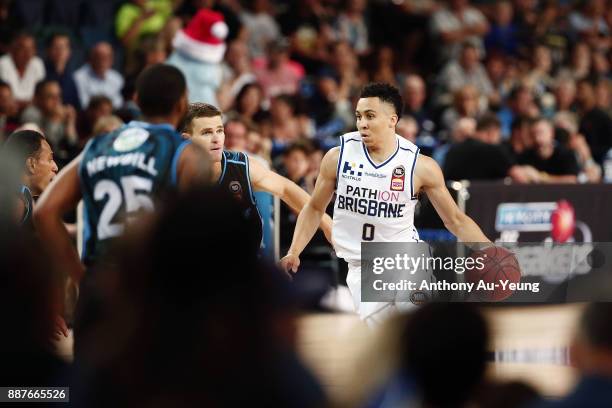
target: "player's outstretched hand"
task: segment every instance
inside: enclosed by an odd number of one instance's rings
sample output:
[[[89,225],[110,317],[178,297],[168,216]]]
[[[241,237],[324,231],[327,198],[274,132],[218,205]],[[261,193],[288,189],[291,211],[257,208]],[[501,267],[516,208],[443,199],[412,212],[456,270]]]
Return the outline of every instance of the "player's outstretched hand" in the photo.
[[[291,273],[296,273],[300,264],[300,262],[299,257],[290,253],[284,257],[280,260],[280,264],[283,270],[291,277]]]

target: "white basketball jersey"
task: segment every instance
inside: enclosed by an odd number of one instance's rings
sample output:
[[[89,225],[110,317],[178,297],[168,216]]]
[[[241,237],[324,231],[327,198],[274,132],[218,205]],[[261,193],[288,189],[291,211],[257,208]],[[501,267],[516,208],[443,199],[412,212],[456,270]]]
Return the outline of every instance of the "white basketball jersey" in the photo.
[[[417,200],[413,184],[413,175],[419,150],[414,143],[396,135],[397,145],[395,152],[381,164],[374,163],[361,139],[361,135],[357,131],[342,135],[337,170],[337,181],[333,220],[333,243],[337,255],[347,261],[359,261],[361,257],[361,242],[415,242],[419,240],[418,232],[414,226],[414,212]]]

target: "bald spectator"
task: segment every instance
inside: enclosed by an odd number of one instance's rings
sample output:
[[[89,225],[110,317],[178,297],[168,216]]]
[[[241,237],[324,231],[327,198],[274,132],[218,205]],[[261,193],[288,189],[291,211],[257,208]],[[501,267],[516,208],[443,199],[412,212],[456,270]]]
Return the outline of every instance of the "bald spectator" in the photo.
[[[442,91],[440,103],[448,102],[448,96],[457,90],[467,85],[471,85],[475,87],[481,95],[490,95],[493,91],[493,87],[489,78],[486,70],[480,62],[480,52],[476,46],[470,42],[465,42],[462,46],[460,55],[458,59],[450,61],[442,71],[439,78]]]
[[[121,107],[123,100],[121,93],[124,82],[122,75],[116,71],[112,69],[114,55],[113,50],[110,44],[105,42],[100,42],[93,47],[90,52],[89,61],[75,72],[74,77],[82,106],[88,106],[90,100],[93,96],[100,95],[104,95],[111,99],[114,108],[117,109]]]
[[[424,129],[430,133],[434,131],[435,126],[430,114],[426,106],[427,91],[425,81],[418,75],[413,74],[407,76],[403,83],[403,97],[405,104],[404,113],[414,118],[417,122],[419,131]]]
[[[467,117],[477,119],[481,112],[479,101],[480,99],[480,95],[477,89],[472,85],[465,85],[453,93],[453,105],[444,111],[441,118],[442,127],[447,131],[453,129],[457,120]]]
[[[535,144],[533,148],[527,150],[518,157],[518,163],[534,167],[539,173],[539,177],[534,181],[542,183],[576,183],[579,170],[578,164],[575,156],[573,152],[556,143],[554,136],[554,129],[551,122],[543,118],[538,118],[531,124],[530,131]]]
[[[19,33],[13,38],[9,49],[9,53],[0,58],[0,79],[9,84],[12,90],[15,100],[18,102],[20,109],[24,107],[31,101],[34,95],[34,89],[37,83],[45,77],[45,69],[42,60],[36,56],[36,45],[33,36],[27,33]]]

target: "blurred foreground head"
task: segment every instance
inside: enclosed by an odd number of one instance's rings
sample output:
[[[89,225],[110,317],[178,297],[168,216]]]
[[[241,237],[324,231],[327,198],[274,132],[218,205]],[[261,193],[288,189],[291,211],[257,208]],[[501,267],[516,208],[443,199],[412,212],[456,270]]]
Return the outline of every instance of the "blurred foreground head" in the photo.
[[[101,406],[106,402],[119,400],[133,406],[234,406],[258,403],[268,406],[282,406],[297,398],[299,406],[313,406],[322,402],[320,388],[298,362],[293,353],[293,324],[292,305],[287,282],[279,271],[260,263],[252,241],[258,236],[244,220],[242,211],[231,195],[217,189],[202,189],[185,193],[162,209],[152,222],[127,235],[117,271],[110,270],[110,292],[103,297],[112,300],[89,349],[98,353],[92,357],[97,375],[86,403]]]
[[[440,407],[458,407],[463,405],[472,395],[484,377],[487,347],[489,340],[487,325],[483,317],[477,309],[470,304],[456,303],[430,303],[420,308],[409,316],[402,335],[402,349],[401,362],[404,370],[416,386],[425,406]]]

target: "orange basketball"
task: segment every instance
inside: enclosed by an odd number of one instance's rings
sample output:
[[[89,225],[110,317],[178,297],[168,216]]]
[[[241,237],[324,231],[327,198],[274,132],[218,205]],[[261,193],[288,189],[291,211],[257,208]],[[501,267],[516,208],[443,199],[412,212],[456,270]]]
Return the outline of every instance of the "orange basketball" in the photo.
[[[492,246],[484,249],[476,251],[470,256],[475,259],[480,258],[481,262],[482,268],[476,266],[467,270],[465,276],[467,282],[474,283],[473,295],[480,301],[496,302],[504,300],[515,293],[510,284],[518,284],[521,279],[521,274],[519,265],[516,256],[510,251],[502,247],[496,246]],[[477,289],[480,284],[481,288]]]

